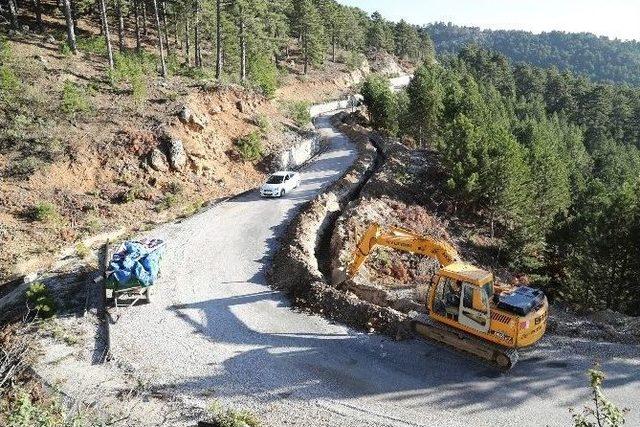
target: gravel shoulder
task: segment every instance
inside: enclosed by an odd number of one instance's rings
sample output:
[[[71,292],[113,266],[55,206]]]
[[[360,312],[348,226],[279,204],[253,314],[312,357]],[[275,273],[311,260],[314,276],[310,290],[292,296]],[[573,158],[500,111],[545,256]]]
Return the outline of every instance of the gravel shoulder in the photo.
[[[639,346],[603,343],[548,335],[539,346],[524,355],[514,371],[502,375],[480,363],[421,340],[397,342],[383,336],[365,334],[318,317],[293,310],[284,295],[267,287],[266,272],[283,231],[300,206],[342,175],[355,159],[354,146],[332,128],[328,117],[320,117],[317,124],[329,147],[302,171],[302,187],[282,200],[262,200],[255,192],[214,207],[191,218],[153,230],[153,235],[169,242],[161,279],[154,289],[153,304],[112,312],[112,353],[116,364],[156,391],[179,397],[190,405],[204,407],[213,400],[255,412],[268,426],[289,425],[312,426],[449,426],[478,425],[513,426],[566,425],[570,422],[569,407],[581,407],[588,399],[585,370],[598,359],[609,376],[605,385],[610,398],[624,407],[637,408],[640,401],[640,354]],[[640,425],[640,414],[635,409],[628,418],[628,425]]]

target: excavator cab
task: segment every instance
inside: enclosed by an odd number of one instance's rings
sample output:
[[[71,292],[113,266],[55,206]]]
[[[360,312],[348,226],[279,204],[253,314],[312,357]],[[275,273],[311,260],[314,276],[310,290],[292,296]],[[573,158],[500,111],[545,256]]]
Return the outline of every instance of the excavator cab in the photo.
[[[428,307],[434,314],[450,321],[456,322],[483,333],[488,332],[490,325],[490,300],[493,295],[493,274],[466,263],[458,262],[441,269],[439,273],[434,276]]]

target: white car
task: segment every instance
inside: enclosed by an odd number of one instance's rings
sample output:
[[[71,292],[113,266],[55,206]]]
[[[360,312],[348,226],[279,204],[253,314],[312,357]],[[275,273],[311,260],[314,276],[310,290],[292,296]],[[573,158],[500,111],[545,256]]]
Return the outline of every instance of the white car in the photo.
[[[287,171],[280,171],[271,175],[266,182],[260,189],[260,193],[262,197],[283,197],[283,196],[299,186],[301,181],[299,173]]]

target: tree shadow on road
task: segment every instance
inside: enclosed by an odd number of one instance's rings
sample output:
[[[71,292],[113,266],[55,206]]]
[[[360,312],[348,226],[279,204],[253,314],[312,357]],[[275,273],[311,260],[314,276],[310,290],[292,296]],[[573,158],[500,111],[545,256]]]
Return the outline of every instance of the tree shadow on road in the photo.
[[[250,395],[268,400],[279,400],[284,393],[289,398],[304,401],[316,399],[345,399],[367,397],[410,408],[433,405],[457,410],[461,414],[491,409],[515,408],[552,395],[568,396],[566,400],[555,402],[561,408],[573,407],[588,399],[585,371],[597,356],[608,373],[607,385],[612,388],[640,381],[640,374],[627,359],[637,355],[637,347],[630,346],[614,357],[607,343],[588,343],[592,348],[586,358],[582,348],[568,348],[569,342],[560,346],[554,337],[543,341],[535,352],[528,355],[509,373],[501,373],[473,359],[420,339],[397,343],[382,336],[362,334],[346,328],[339,333],[311,334],[296,332],[296,326],[275,325],[267,318],[252,325],[244,324],[235,313],[251,306],[252,311],[264,312],[267,317],[272,309],[280,311],[279,316],[288,316],[283,310],[290,310],[290,305],[280,293],[272,290],[239,296],[170,307],[175,314],[213,343],[235,345],[243,349],[222,363],[222,372],[215,375],[193,379],[177,384],[166,384],[191,393],[214,388],[225,391],[225,395]],[[189,316],[195,311],[206,314],[206,324],[200,324]],[[314,316],[306,321],[327,322]],[[290,311],[293,320],[300,314]]]

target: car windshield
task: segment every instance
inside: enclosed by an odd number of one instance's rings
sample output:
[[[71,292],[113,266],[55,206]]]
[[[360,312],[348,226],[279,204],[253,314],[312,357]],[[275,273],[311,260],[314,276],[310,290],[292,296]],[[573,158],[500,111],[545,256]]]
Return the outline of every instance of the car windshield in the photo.
[[[273,175],[268,179],[267,184],[280,184],[284,182],[284,178],[286,178],[282,175]]]

